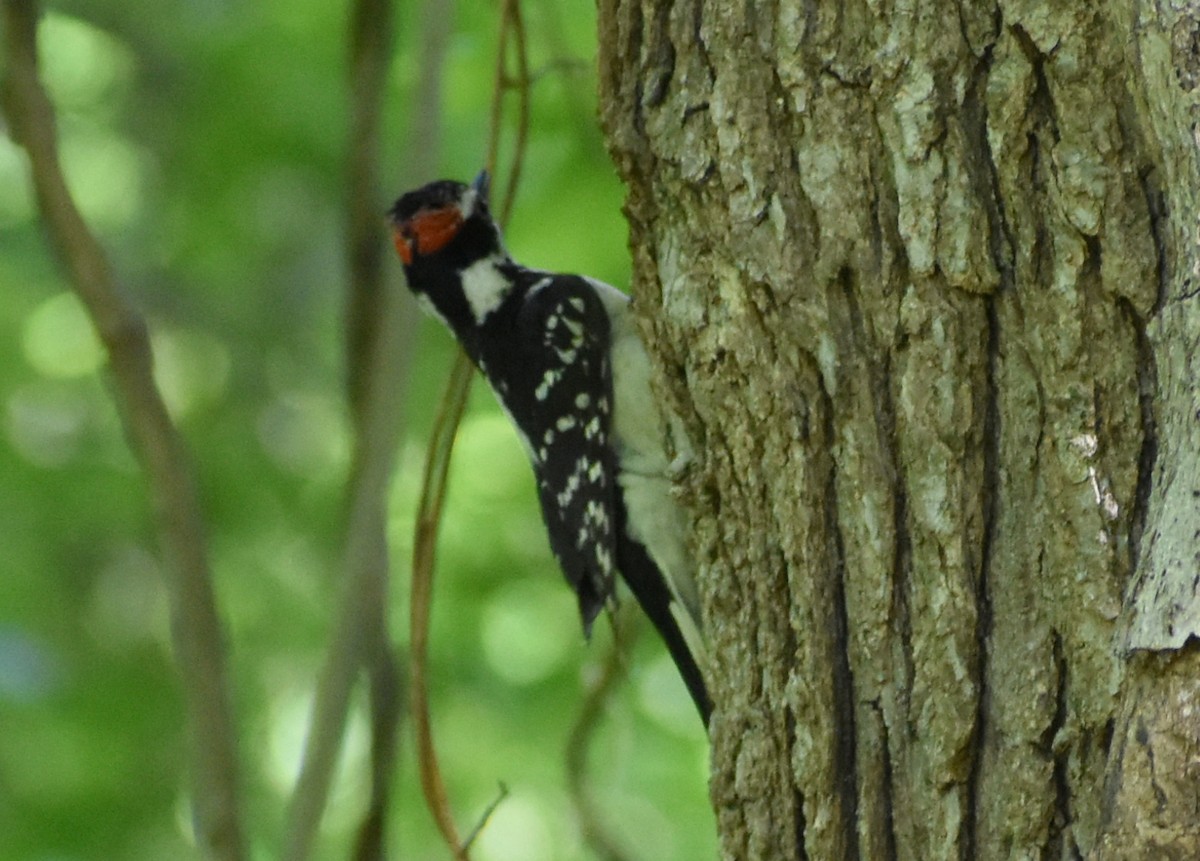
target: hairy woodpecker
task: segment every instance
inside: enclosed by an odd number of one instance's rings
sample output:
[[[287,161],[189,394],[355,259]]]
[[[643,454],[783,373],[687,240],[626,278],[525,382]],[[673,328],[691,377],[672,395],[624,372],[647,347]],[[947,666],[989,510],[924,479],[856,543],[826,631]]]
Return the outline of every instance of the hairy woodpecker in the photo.
[[[614,601],[614,573],[619,572],[661,635],[706,725],[712,708],[706,690],[698,604],[682,513],[671,492],[672,462],[664,446],[664,420],[650,387],[650,363],[630,312],[628,297],[613,287],[590,278],[528,269],[512,260],[488,209],[488,174],[484,172],[470,185],[443,179],[400,196],[388,213],[395,245],[411,288],[421,305],[447,325],[485,377],[516,428],[534,470],[542,513],[553,552],[577,597],[586,634],[602,608]]]

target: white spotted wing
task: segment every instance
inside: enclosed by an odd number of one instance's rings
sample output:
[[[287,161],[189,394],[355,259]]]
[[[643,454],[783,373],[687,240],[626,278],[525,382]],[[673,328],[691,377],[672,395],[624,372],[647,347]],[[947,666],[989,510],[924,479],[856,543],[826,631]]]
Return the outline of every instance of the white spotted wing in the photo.
[[[613,594],[616,557],[617,506],[614,484],[615,466],[610,445],[612,399],[612,372],[609,359],[610,332],[607,316],[593,289],[583,280],[575,276],[557,276],[538,283],[527,296],[519,318],[523,343],[541,347],[530,352],[539,366],[533,370],[534,427],[542,429],[541,436],[530,439],[542,511],[547,524],[552,549],[578,598],[585,629],[590,632],[591,624]]]

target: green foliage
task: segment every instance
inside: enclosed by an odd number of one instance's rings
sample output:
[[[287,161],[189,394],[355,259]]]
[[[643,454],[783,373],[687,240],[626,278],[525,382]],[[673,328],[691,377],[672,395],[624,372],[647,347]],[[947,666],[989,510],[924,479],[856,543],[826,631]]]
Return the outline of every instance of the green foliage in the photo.
[[[253,858],[275,857],[335,596],[350,434],[343,389],[344,157],[347,127],[344,6],[303,0],[234,4],[69,0],[46,14],[41,33],[42,68],[59,110],[63,154],[72,188],[152,329],[158,378],[200,477],[221,609],[228,626]],[[45,246],[34,212],[24,155],[0,137],[0,495],[0,859],[129,859],[189,858],[182,708],[167,637],[166,606],[145,489],[112,405],[100,346]],[[491,801],[501,780],[512,789],[477,844],[480,859],[586,859],[565,789],[563,749],[587,676],[596,672],[610,632],[601,624],[590,647],[582,641],[572,598],[549,556],[525,459],[488,393],[477,385],[460,437],[439,553],[432,646],[436,730],[453,801],[464,826]],[[526,3],[534,84],[530,153],[507,241],[530,264],[582,271],[622,285],[628,273],[621,194],[594,122],[594,10],[591,0]],[[712,856],[703,738],[687,697],[654,637],[643,635],[595,744],[593,789],[618,837],[645,860]],[[461,4],[445,65],[440,173],[470,178],[483,160],[493,71],[495,11],[491,4]],[[432,325],[422,328],[407,437],[393,491],[390,533],[394,548],[393,634],[401,644],[407,634],[407,563],[424,440],[451,356],[449,337]],[[400,9],[385,128],[388,180],[398,194],[420,69],[419,20],[407,4]],[[319,850],[322,858],[344,858],[366,794],[366,720],[358,702]],[[396,857],[444,857],[417,792],[406,726],[393,824]]]

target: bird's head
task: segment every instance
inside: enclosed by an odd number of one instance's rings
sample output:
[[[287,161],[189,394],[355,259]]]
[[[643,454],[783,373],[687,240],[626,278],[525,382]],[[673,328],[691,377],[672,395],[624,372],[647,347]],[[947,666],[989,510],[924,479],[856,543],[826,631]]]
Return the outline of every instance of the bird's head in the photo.
[[[493,221],[488,208],[489,174],[483,170],[470,185],[450,180],[438,180],[402,195],[388,212],[394,245],[406,269],[419,268],[423,263],[441,262],[459,269],[503,250],[499,230]]]

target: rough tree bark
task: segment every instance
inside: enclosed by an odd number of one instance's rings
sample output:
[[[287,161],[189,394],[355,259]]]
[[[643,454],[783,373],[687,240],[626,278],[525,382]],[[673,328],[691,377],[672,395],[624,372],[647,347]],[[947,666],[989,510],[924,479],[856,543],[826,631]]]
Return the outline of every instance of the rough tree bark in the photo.
[[[600,0],[602,120],[628,195],[635,292],[666,395],[685,419],[700,454],[680,489],[691,510],[713,655],[712,792],[724,857],[737,859],[1200,858],[1200,444],[1200,175],[1194,131],[1200,112],[1200,12],[1178,1],[1089,3],[853,0],[847,3]]]

